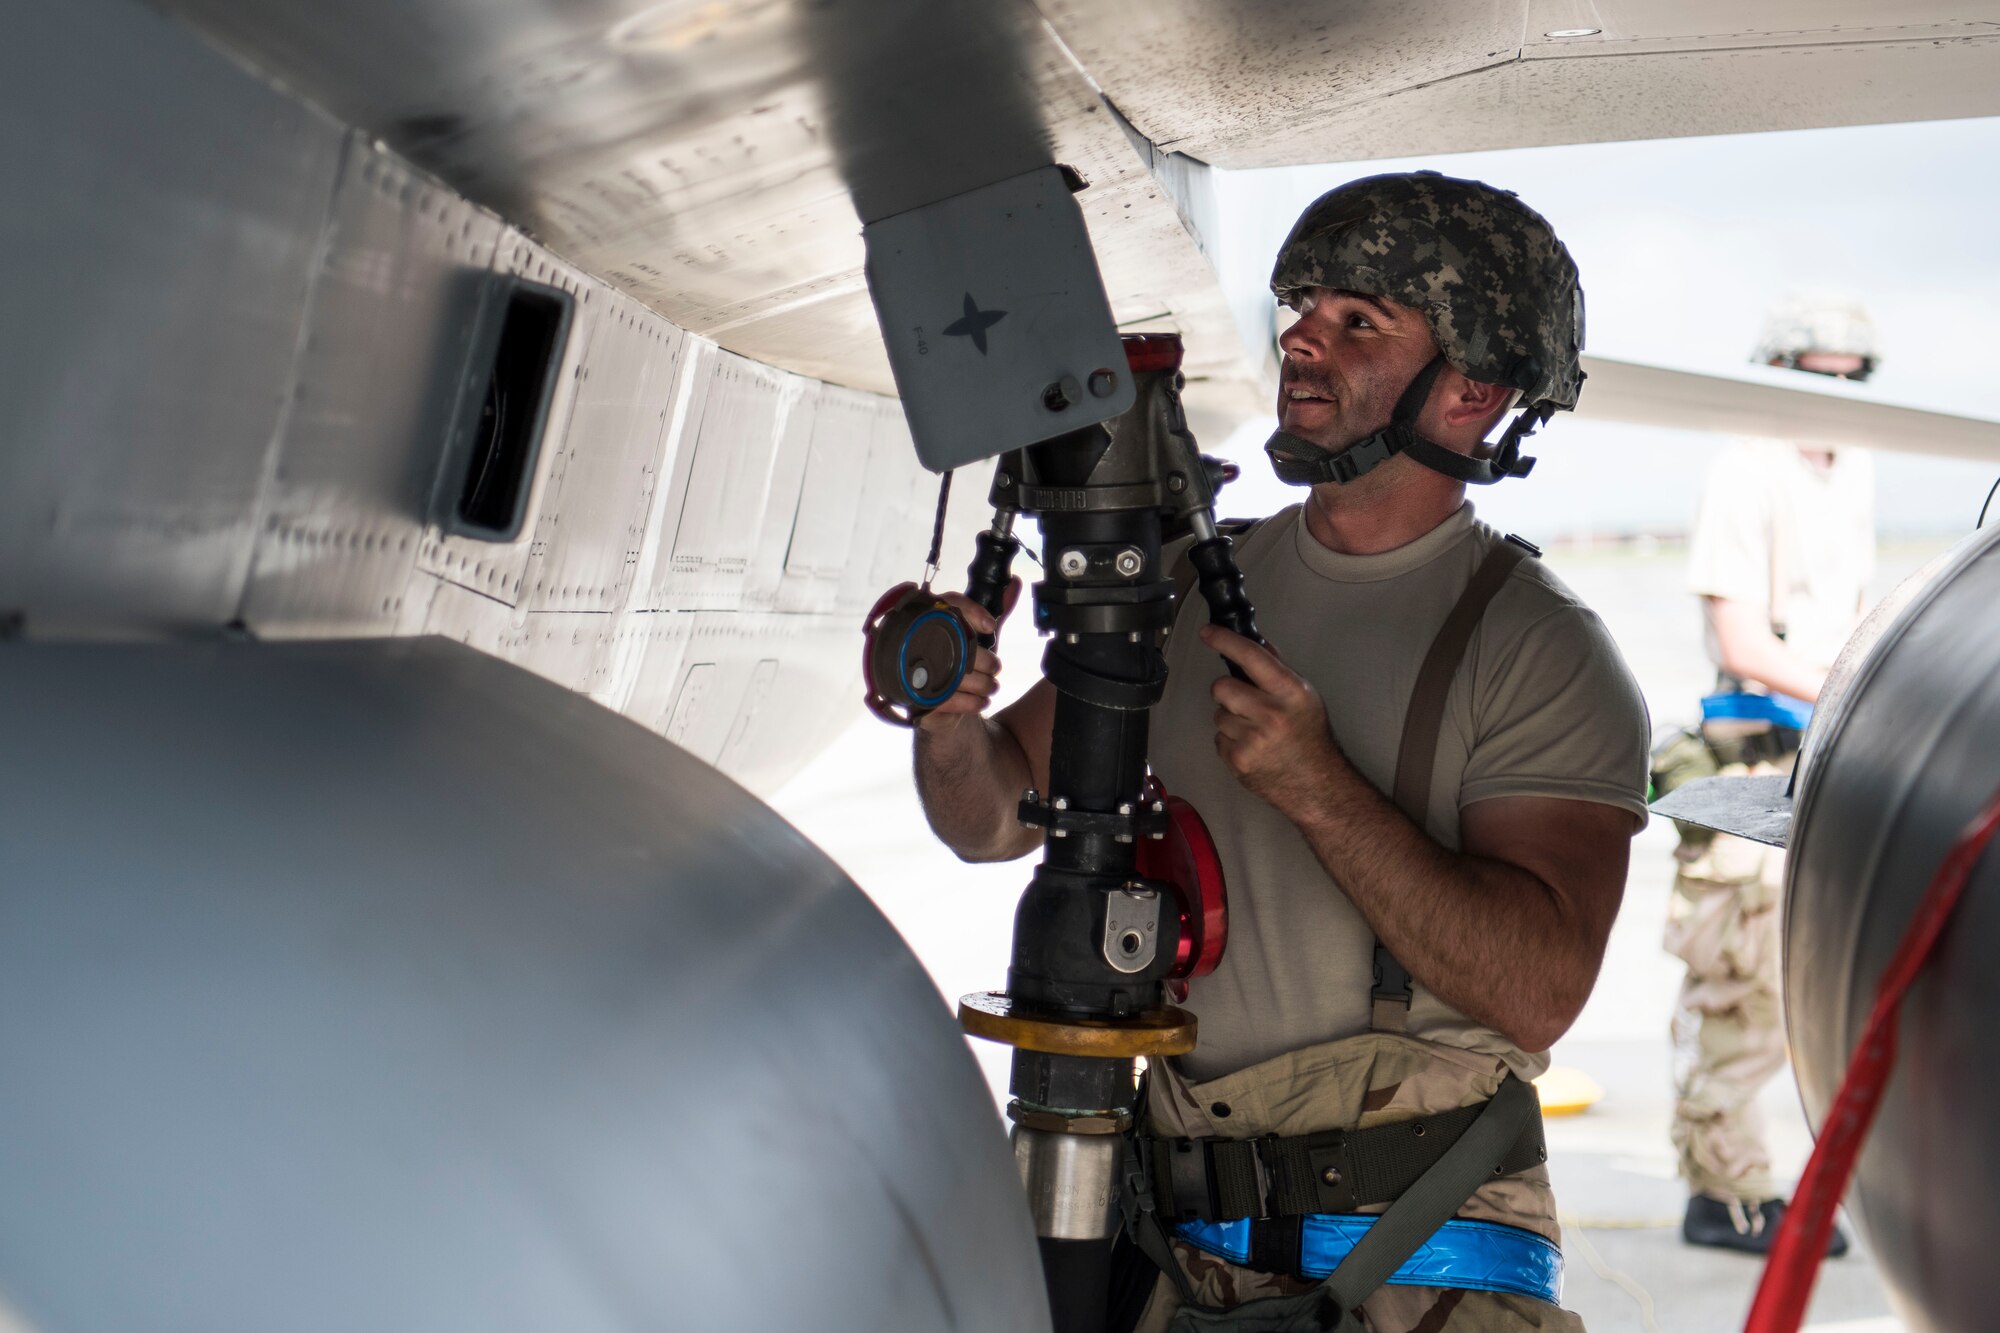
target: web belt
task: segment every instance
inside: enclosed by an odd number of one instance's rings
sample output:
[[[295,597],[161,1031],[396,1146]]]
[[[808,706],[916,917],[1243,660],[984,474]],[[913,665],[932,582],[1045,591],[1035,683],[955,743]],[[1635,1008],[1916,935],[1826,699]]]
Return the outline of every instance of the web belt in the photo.
[[[1485,1109],[1485,1103],[1363,1130],[1332,1130],[1292,1137],[1269,1136],[1240,1140],[1140,1136],[1150,1160],[1156,1206],[1165,1222],[1255,1220],[1350,1212],[1396,1200],[1445,1155]],[[1540,1116],[1534,1116],[1492,1170],[1495,1177],[1527,1171],[1547,1160]]]

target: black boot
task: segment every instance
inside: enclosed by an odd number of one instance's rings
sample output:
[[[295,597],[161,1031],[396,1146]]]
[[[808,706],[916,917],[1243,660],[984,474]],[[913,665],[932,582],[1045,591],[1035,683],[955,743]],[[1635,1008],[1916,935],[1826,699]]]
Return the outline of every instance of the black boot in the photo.
[[[1682,1229],[1683,1238],[1687,1243],[1729,1249],[1760,1255],[1768,1254],[1788,1205],[1781,1199],[1770,1199],[1755,1203],[1733,1203],[1698,1194],[1690,1197]],[[1827,1257],[1839,1258],[1849,1250],[1849,1241],[1837,1222],[1828,1242]]]

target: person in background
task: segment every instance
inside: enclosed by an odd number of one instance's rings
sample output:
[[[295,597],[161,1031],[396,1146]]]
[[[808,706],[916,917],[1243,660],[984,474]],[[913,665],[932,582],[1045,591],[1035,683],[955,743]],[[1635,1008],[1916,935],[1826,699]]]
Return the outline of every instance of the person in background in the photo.
[[[1735,442],[1716,459],[1706,478],[1690,549],[1689,585],[1704,607],[1706,649],[1718,672],[1716,692],[1703,701],[1701,739],[1724,775],[1788,772],[1829,669],[1860,618],[1875,559],[1873,468],[1867,452],[1793,441],[1756,439]],[[1687,967],[1672,1026],[1676,1093],[1672,1138],[1690,1195],[1682,1233],[1688,1243],[1767,1253],[1783,1210],[1754,1098],[1786,1061],[1777,972],[1784,851],[1723,834],[1683,827],[1664,943]],[[1812,374],[1864,380],[1878,361],[1874,333],[1867,311],[1851,300],[1798,294],[1772,309],[1753,360]],[[1845,1253],[1847,1239],[1836,1230],[1829,1253]]]

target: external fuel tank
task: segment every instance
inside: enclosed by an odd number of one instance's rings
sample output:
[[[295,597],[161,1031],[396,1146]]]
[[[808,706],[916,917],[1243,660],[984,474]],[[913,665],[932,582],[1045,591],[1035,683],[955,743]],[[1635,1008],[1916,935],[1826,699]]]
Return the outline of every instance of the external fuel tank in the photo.
[[[907,947],[839,868],[750,794],[684,750],[576,694],[458,644],[436,639],[290,643],[0,644],[0,1328],[50,1333],[417,1330],[1047,1329],[1047,1311],[1029,1216],[994,1106],[948,1010]]]
[[[1975,533],[1904,584],[1857,633],[1834,672],[1801,754],[1791,830],[1783,965],[1790,1048],[1808,1116],[1819,1128],[1868,1016],[1879,977],[1949,846],[2000,785],[2000,529]],[[2000,1229],[2000,962],[2000,854],[1987,854],[1977,867],[1929,965],[1904,1004],[1898,1063],[1847,1196],[1905,1321],[1913,1329],[1967,1331],[1993,1327],[1993,1243]]]

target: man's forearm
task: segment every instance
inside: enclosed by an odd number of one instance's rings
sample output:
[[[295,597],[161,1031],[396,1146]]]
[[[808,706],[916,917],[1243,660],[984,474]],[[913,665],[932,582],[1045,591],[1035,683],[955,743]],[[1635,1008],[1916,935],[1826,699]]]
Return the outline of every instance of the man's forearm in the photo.
[[[1808,664],[1774,636],[1767,636],[1767,641],[1740,646],[1736,652],[1726,655],[1722,667],[1730,674],[1761,685],[1770,690],[1809,702],[1816,702],[1827,673]]]
[[[914,750],[915,783],[928,821],[935,835],[965,861],[1001,861],[1026,855],[1039,845],[1039,834],[1021,827],[1016,816],[1017,801],[1031,780],[1027,760],[1010,731],[997,721],[969,713],[949,720],[937,719],[917,729]]]
[[[1722,671],[1807,702],[1815,702],[1827,673],[1809,664],[1771,632],[1762,610],[1731,599],[1710,596],[1703,602],[1719,651]]]
[[[1412,975],[1448,1004],[1533,1052],[1547,1048],[1571,1024],[1591,990],[1622,892],[1632,826],[1632,814],[1611,804],[1530,796],[1503,797],[1476,802],[1460,811],[1461,854],[1442,848],[1362,777],[1339,749],[1318,692],[1269,648],[1218,626],[1203,628],[1202,641],[1242,668],[1247,679],[1215,679],[1217,753],[1242,783],[1299,828],[1319,862]]]
[[[1599,954],[1588,927],[1537,875],[1509,863],[1450,850],[1436,843],[1342,759],[1305,787],[1284,812],[1299,827],[1318,860],[1356,906],[1378,938],[1417,979],[1452,1008],[1491,1027],[1533,1052],[1547,1048],[1570,1024],[1594,984]]]

